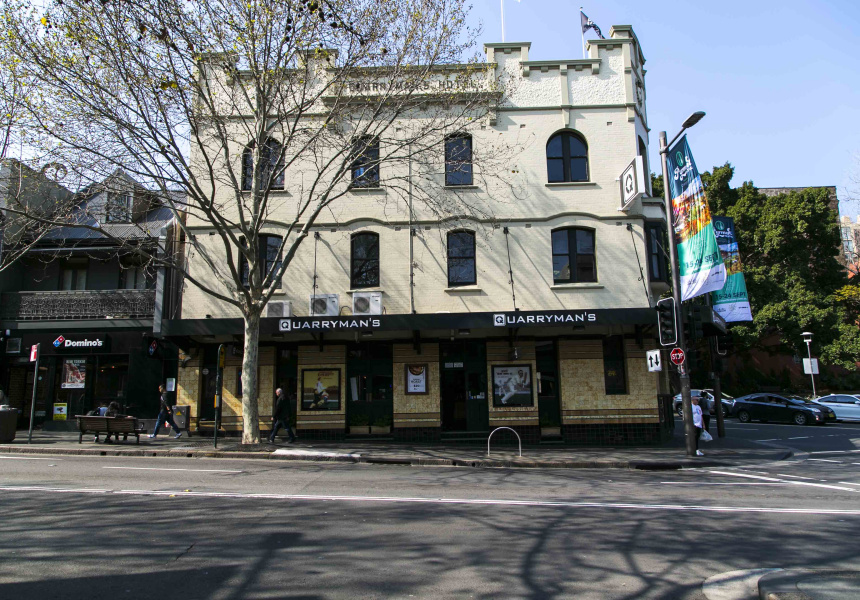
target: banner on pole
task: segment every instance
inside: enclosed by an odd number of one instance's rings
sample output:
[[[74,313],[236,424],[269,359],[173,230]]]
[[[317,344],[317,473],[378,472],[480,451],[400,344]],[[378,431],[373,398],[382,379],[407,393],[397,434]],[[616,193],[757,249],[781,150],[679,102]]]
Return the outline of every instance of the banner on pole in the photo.
[[[727,275],[724,287],[720,290],[712,293],[713,307],[715,312],[721,316],[727,322],[753,321],[740,258],[734,222],[731,217],[713,216],[712,218],[718,244]]]
[[[694,162],[685,135],[667,153],[669,177],[668,183],[672,199],[674,231],[677,249],[682,301],[710,292],[722,289],[726,279],[726,271],[714,233],[714,229],[701,178]]]

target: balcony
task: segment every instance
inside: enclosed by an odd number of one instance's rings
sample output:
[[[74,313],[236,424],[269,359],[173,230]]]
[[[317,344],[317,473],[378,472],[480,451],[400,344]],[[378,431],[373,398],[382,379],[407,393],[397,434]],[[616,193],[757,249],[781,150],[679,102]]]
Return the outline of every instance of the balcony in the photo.
[[[155,290],[104,290],[98,291],[14,292],[0,294],[0,317],[4,320],[30,321],[43,320],[117,319],[153,318],[155,303]]]

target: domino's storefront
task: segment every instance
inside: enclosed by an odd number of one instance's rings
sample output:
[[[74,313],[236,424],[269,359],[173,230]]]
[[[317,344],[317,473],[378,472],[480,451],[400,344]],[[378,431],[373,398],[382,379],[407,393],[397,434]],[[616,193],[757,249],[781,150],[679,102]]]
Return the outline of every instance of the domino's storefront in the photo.
[[[36,394],[36,421],[47,430],[75,429],[74,415],[83,414],[101,405],[116,401],[125,413],[141,417],[152,416],[158,409],[157,387],[164,374],[164,345],[142,330],[120,330],[78,331],[73,328],[59,329],[48,331],[12,331],[9,336],[21,339],[19,352],[5,354],[4,387],[11,405],[21,411],[19,426],[27,426],[36,364],[30,361],[30,347],[39,343],[40,349]]]
[[[488,432],[497,427],[512,427],[525,442],[556,440],[574,444],[595,445],[658,443],[667,435],[666,411],[661,408],[660,391],[669,391],[659,373],[649,373],[645,351],[654,347],[656,312],[650,308],[470,313],[401,314],[369,316],[262,318],[258,368],[260,427],[264,431],[270,427],[274,390],[281,386],[293,402],[299,436],[309,439],[375,438],[417,442],[486,440]],[[192,405],[192,425],[205,432],[213,427],[217,347],[223,343],[227,349],[221,420],[227,430],[241,431],[241,339],[242,323],[238,318],[164,321],[164,333],[181,348],[178,382],[178,402]]]

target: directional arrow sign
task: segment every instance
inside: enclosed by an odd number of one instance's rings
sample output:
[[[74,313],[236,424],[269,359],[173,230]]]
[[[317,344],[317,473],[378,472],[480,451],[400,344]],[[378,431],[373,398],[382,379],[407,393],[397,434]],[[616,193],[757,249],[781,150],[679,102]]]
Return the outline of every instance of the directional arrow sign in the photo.
[[[647,352],[648,368],[649,372],[658,372],[662,371],[661,350],[651,350]]]

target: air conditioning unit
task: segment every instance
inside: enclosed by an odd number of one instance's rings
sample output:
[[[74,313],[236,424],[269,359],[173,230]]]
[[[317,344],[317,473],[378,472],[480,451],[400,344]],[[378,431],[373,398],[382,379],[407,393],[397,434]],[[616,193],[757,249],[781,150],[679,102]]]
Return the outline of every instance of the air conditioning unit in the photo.
[[[6,354],[17,354],[21,352],[22,346],[22,338],[10,338],[6,340]]]
[[[339,313],[339,294],[317,294],[310,296],[309,307],[309,316],[337,316]]]
[[[273,318],[286,318],[292,316],[291,303],[290,301],[269,301],[266,306],[266,317]]]
[[[352,312],[354,316],[374,315],[378,315],[382,314],[382,292],[354,292],[352,298]]]

